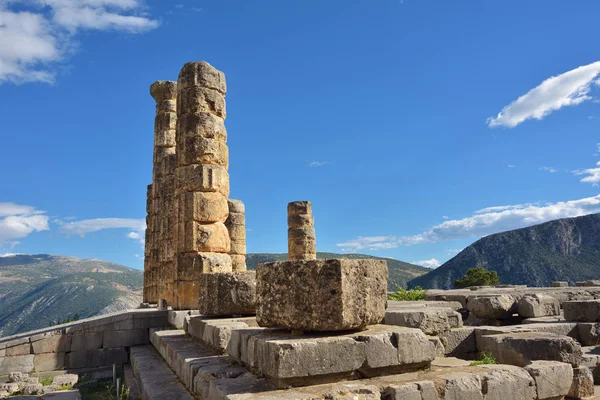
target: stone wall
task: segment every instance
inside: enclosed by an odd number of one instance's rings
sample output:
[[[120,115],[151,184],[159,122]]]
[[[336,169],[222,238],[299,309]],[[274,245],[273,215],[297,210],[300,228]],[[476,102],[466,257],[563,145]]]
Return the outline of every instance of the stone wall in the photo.
[[[0,338],[0,376],[15,372],[29,373],[62,370],[74,370],[128,363],[128,347],[149,343],[149,328],[156,328],[168,326],[168,312],[149,309],[140,309],[120,313],[105,315],[8,337]]]

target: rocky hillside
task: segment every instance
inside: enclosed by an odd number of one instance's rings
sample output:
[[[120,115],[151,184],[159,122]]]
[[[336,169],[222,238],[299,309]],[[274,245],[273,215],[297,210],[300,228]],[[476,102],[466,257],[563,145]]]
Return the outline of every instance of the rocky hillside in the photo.
[[[409,282],[410,288],[419,285],[426,288],[448,289],[453,287],[453,282],[464,275],[467,269],[481,265],[488,269],[497,271],[502,284],[525,284],[529,286],[550,286],[552,281],[560,280],[571,282],[592,279],[600,279],[600,214],[592,214],[575,218],[561,219],[525,228],[490,235],[477,241],[438,268]]]
[[[348,258],[352,259],[363,258],[372,258],[383,259],[387,261],[389,271],[388,290],[395,290],[397,284],[405,289],[409,280],[427,273],[431,269],[388,258],[383,258],[360,254],[346,254],[326,253],[318,252],[316,257],[320,259],[329,258]],[[287,254],[253,253],[255,254],[248,254],[246,260],[248,269],[255,269],[257,264],[275,261],[287,260]]]
[[[142,300],[143,272],[116,264],[94,259],[81,259],[73,257],[41,254],[37,255],[18,255],[0,258],[0,337],[45,327],[59,319],[63,320],[69,316],[73,317],[77,313],[80,318],[137,307]]]

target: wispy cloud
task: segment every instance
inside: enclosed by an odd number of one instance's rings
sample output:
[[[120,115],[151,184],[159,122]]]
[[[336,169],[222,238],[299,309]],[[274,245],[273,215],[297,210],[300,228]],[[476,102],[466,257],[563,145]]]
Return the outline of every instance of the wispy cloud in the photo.
[[[427,260],[413,261],[412,264],[419,265],[427,268],[431,268],[433,269],[438,267],[441,265],[440,261],[434,258]]]
[[[529,119],[536,119],[540,120],[563,107],[577,105],[592,99],[590,92],[592,84],[600,84],[595,78],[600,74],[600,61],[579,67],[559,75],[548,78],[539,85],[517,99],[502,109],[497,116],[488,118],[487,123],[490,128],[501,126],[512,128]]]
[[[329,161],[310,161],[312,162],[308,162],[308,166],[311,167],[319,167],[330,164],[332,163]]]
[[[600,195],[576,200],[553,203],[546,203],[542,205],[526,204],[521,204],[506,206],[495,206],[476,211],[472,216],[463,219],[449,220],[434,226],[419,234],[410,236],[389,236],[363,237],[337,244],[343,251],[352,252],[365,249],[372,250],[388,249],[396,247],[461,239],[476,238],[503,231],[510,230],[545,222],[555,219],[573,217],[600,212]]]
[[[595,168],[584,169],[578,170],[573,171],[574,174],[580,176],[585,176],[579,182],[586,183],[590,183],[594,186],[598,186],[600,183],[600,162],[597,162]]]
[[[146,227],[145,220],[141,219],[115,218],[97,218],[93,219],[89,219],[65,223],[60,228],[61,231],[68,234],[85,236],[85,234],[107,229],[128,229],[138,233],[144,231]]]
[[[8,247],[12,248],[18,243],[17,239],[21,239],[34,232],[49,230],[48,222],[49,218],[44,211],[36,210],[33,206],[15,204],[15,203],[4,202],[0,204],[0,248]]]
[[[540,171],[551,173],[555,173],[559,171],[558,170],[552,167],[544,166],[537,169]]]
[[[79,32],[86,30],[109,31],[119,31],[131,33],[140,33],[156,28],[159,22],[144,15],[144,5],[141,0],[30,0],[26,1],[8,0],[0,0],[0,84],[7,82],[19,83],[34,82],[52,83],[55,79],[55,71],[57,63],[63,62],[76,46],[76,37]]]
[[[516,166],[512,164],[508,164],[508,168],[516,168]]]
[[[446,252],[449,255],[453,256],[461,252],[464,249],[460,248],[462,249],[447,249]]]

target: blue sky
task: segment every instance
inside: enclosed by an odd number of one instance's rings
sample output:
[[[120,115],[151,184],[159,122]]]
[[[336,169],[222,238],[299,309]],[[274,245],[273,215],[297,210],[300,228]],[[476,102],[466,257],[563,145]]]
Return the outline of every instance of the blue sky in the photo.
[[[148,87],[157,79],[175,80],[184,62],[204,59],[226,73],[228,84],[227,105],[232,196],[246,203],[249,252],[286,252],[286,203],[304,198],[313,202],[318,251],[367,253],[435,267],[481,236],[559,218],[600,212],[600,54],[597,48],[598,1],[506,1],[502,2],[401,0],[353,1],[273,1],[0,0],[0,113],[2,117],[0,169],[0,253],[51,253],[103,259],[142,269],[146,185],[151,181],[154,105]]]

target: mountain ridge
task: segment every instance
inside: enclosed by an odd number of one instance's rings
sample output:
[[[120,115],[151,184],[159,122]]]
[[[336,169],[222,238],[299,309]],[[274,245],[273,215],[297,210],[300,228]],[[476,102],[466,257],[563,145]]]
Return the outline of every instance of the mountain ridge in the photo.
[[[422,276],[409,280],[408,287],[419,285],[425,288],[451,289],[455,280],[463,277],[467,270],[480,265],[498,273],[501,283],[508,284],[525,284],[532,287],[538,286],[550,286],[552,281],[563,280],[573,284],[577,281],[600,278],[600,214],[591,214],[578,217],[559,219],[527,227],[489,235],[476,241],[438,268]]]

